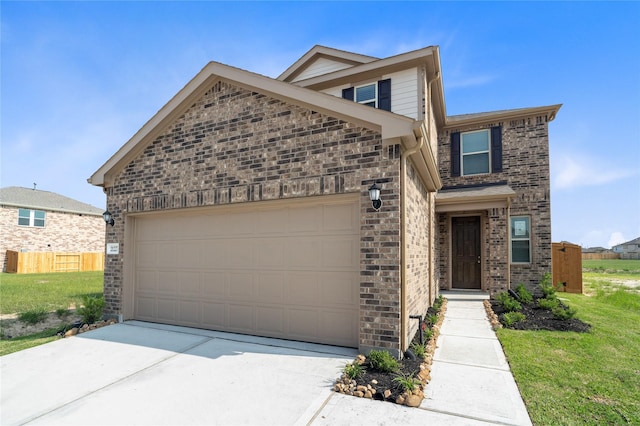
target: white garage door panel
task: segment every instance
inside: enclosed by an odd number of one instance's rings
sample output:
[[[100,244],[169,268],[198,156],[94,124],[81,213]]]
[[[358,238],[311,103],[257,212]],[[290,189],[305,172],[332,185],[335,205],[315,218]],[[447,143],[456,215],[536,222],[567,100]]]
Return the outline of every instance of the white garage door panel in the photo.
[[[356,202],[330,200],[328,203],[309,205],[281,205],[249,210],[245,207],[168,215],[143,216],[136,218],[135,246],[136,264],[134,299],[134,316],[138,319],[219,330],[348,346],[358,346],[359,296],[359,212]]]

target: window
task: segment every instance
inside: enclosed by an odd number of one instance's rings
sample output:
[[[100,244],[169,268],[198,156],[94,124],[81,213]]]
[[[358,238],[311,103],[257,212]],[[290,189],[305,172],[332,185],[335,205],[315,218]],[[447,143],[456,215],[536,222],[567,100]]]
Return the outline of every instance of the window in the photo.
[[[45,212],[41,211],[26,209],[18,209],[18,226],[41,227],[45,227]]]
[[[377,107],[377,91],[376,84],[372,84],[364,86],[355,87],[355,101],[361,104],[373,107]]]
[[[511,263],[530,263],[531,259],[530,240],[531,242],[530,229],[530,218],[526,216],[515,216],[511,218]]]
[[[451,133],[451,176],[455,177],[491,173],[499,173],[503,171],[502,166],[502,130],[501,125],[487,129],[465,132],[464,133],[456,132]]]
[[[342,96],[343,98],[376,108],[388,111],[391,111],[391,79],[385,79],[377,82],[355,87],[350,87],[342,90]]]
[[[462,133],[461,138],[461,147],[462,153],[461,160],[462,176],[477,174],[488,173],[490,172],[489,130],[481,130],[472,132]]]

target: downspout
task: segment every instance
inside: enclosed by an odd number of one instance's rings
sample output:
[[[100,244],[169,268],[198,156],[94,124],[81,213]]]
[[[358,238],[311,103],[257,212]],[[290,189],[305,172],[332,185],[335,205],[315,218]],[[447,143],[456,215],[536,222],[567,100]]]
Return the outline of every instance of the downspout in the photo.
[[[416,145],[403,152],[401,156],[400,184],[401,186],[400,191],[401,195],[400,199],[401,209],[401,267],[400,298],[401,304],[400,308],[401,318],[401,354],[408,348],[407,341],[407,318],[408,318],[406,297],[407,291],[406,269],[407,265],[406,244],[406,231],[407,227],[406,212],[406,161],[412,155],[420,151],[424,145],[424,137],[419,135]],[[430,97],[431,89],[431,84],[439,77],[438,73],[427,85],[428,96]],[[430,99],[427,99],[428,112],[427,116],[430,117]],[[428,128],[426,134],[430,137]]]

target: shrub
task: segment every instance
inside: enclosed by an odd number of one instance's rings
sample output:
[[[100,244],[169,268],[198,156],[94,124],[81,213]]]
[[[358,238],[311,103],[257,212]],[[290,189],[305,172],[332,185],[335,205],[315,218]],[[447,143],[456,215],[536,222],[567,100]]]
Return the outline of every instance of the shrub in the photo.
[[[105,304],[103,297],[96,297],[84,296],[82,300],[82,305],[77,311],[80,316],[81,316],[84,323],[90,324],[94,323],[102,318],[102,315]]]
[[[437,314],[431,314],[433,315],[428,315],[428,319],[427,320],[430,325],[434,325],[438,322],[438,318],[439,318]]]
[[[504,314],[503,315],[503,321],[505,325],[505,326],[510,327],[514,324],[525,319],[526,318],[524,314],[520,312],[515,312],[511,311],[513,312],[508,312]]]
[[[364,367],[360,364],[353,362],[355,363],[349,363],[345,365],[344,369],[344,373],[348,378],[352,380],[356,378],[361,375],[364,371]]]
[[[404,391],[412,391],[419,387],[421,383],[418,378],[414,377],[413,373],[407,375],[400,373],[393,378],[393,381],[397,383]]]
[[[368,358],[370,364],[372,368],[381,372],[392,372],[397,370],[399,366],[398,360],[392,356],[389,352],[382,350],[374,350],[369,353]]]
[[[545,298],[541,299],[538,299],[538,306],[543,309],[550,310],[552,310],[558,307],[559,303],[558,299],[556,298],[548,299],[550,298]]]
[[[33,325],[42,322],[47,318],[48,312],[43,307],[39,307],[22,313],[20,313],[18,317],[20,321]]]
[[[555,293],[556,291],[551,282],[551,274],[547,273],[546,273],[541,281],[539,285],[545,299],[546,298],[551,299],[556,297]]]
[[[533,296],[531,292],[529,292],[523,284],[518,284],[515,289],[515,291],[519,298],[521,302],[525,304],[529,304],[533,302]]]
[[[415,354],[417,358],[422,359],[425,357],[426,352],[425,347],[423,344],[417,343],[412,343],[410,346],[411,351]]]
[[[575,308],[567,307],[566,308],[562,306],[559,305],[552,309],[552,312],[554,316],[554,318],[561,320],[567,320],[572,318],[576,315],[577,311]]]
[[[520,311],[522,308],[521,304],[507,293],[505,292],[501,292],[496,296],[496,300],[502,305],[507,312]]]

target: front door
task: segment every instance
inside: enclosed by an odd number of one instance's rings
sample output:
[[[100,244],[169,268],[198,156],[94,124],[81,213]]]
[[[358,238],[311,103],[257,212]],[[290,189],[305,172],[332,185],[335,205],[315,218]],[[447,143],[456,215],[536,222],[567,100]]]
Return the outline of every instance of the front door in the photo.
[[[452,288],[457,289],[481,289],[481,260],[480,217],[476,216],[469,217],[456,217],[452,218]]]

